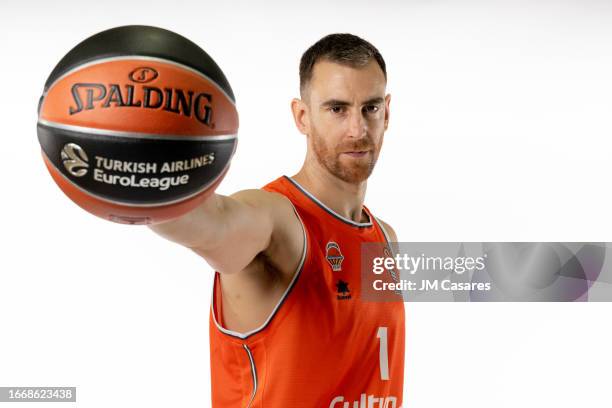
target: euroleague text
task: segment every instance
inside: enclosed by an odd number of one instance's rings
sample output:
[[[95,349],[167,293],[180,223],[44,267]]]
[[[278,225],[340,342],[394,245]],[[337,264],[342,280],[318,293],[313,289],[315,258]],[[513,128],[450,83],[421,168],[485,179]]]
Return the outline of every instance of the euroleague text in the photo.
[[[93,179],[98,182],[114,185],[118,185],[126,187],[147,188],[156,188],[163,191],[168,189],[173,186],[185,185],[189,183],[189,174],[185,174],[163,177],[149,177],[135,176],[138,174],[152,174],[173,173],[182,172],[195,169],[212,164],[215,159],[214,152],[208,154],[186,160],[175,161],[159,163],[155,162],[133,162],[107,158],[99,156],[95,156],[95,168],[93,172]]]

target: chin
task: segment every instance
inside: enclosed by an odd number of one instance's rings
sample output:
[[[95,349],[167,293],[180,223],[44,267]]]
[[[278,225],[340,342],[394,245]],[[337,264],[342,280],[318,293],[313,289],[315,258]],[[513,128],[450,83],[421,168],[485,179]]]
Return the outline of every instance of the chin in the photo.
[[[339,171],[334,172],[333,174],[340,179],[348,183],[357,184],[366,181],[372,173],[372,168],[355,168],[354,166],[350,168],[343,168]]]

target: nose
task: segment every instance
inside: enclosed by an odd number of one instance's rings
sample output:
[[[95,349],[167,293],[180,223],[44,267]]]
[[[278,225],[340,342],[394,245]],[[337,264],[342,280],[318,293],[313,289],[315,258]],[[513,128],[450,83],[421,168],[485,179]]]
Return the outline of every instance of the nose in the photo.
[[[351,110],[348,120],[348,137],[359,138],[364,137],[367,133],[367,123],[360,109],[356,110]]]

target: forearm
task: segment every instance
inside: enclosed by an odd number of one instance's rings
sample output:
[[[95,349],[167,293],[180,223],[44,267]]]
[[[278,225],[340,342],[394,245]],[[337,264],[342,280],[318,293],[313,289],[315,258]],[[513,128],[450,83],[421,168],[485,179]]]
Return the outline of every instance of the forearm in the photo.
[[[184,246],[191,248],[196,247],[209,247],[218,242],[220,236],[223,232],[225,223],[224,200],[229,198],[214,193],[197,207],[188,213],[178,218],[165,222],[148,226],[149,228],[164,238]]]
[[[286,220],[294,216],[293,208],[287,199],[275,193],[266,192],[262,190],[243,190],[228,196],[214,194],[198,207],[189,213],[175,220],[149,226],[152,230],[167,239],[191,249],[204,258],[217,270],[229,273],[241,270],[252,261],[257,254],[265,250],[269,246],[275,224],[285,229]]]

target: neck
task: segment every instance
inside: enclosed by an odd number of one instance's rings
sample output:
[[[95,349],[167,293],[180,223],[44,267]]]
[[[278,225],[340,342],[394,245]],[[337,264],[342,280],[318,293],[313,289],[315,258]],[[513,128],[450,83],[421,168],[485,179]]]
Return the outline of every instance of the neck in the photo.
[[[346,182],[331,174],[316,161],[316,165],[304,165],[297,174],[291,177],[324,204],[332,210],[343,217],[351,220],[355,222],[367,222],[368,218],[362,211],[367,185],[367,180],[356,184]]]

